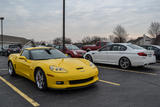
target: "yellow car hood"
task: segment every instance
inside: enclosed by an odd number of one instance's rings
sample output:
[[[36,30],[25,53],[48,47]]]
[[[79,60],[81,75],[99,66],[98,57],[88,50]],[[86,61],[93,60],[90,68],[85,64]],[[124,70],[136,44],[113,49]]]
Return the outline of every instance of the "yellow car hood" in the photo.
[[[93,69],[95,68],[90,67],[90,62],[88,60],[77,58],[65,58],[63,59],[53,59],[41,61],[41,63],[43,63],[49,67],[51,65],[58,67],[61,67],[67,71],[68,71],[67,75],[68,73],[73,75],[79,73],[77,74],[81,73],[86,74],[90,74],[91,72],[91,74],[96,72],[97,70],[94,69],[98,69],[97,68]],[[92,71],[96,71],[94,72]]]
[[[85,60],[76,58],[64,58],[60,59],[56,59],[44,60],[45,61],[41,60],[43,61],[39,61],[48,65],[48,66],[52,65],[58,67],[67,68],[71,68],[71,69],[75,68],[84,67],[89,67],[89,62]]]

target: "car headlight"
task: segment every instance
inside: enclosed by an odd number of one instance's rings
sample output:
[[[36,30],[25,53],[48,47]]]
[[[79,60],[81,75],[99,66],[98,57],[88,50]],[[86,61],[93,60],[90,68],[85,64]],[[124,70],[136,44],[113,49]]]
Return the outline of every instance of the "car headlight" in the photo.
[[[68,72],[66,70],[60,67],[56,67],[51,65],[50,67],[49,65],[50,70],[55,72],[58,73],[63,73]]]
[[[90,63],[90,67],[95,68],[97,67],[91,62]]]
[[[76,55],[77,55],[77,52],[75,51],[72,52]]]

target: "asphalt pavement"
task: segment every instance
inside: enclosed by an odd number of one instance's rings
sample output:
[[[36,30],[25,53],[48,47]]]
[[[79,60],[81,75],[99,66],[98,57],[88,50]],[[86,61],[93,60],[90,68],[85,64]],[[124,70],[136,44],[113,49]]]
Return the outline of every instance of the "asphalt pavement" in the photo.
[[[36,87],[34,83],[24,78],[19,76],[11,77],[8,75],[7,68],[7,57],[0,56],[0,76],[8,82],[5,82],[0,79],[0,107],[31,107],[35,106],[46,107],[159,107],[160,105],[160,63],[153,65],[148,66],[143,68],[143,67],[132,68],[128,70],[123,70],[116,66],[97,64],[99,71],[99,75],[100,81],[96,83],[96,85],[89,87],[79,89],[69,90],[59,90],[49,89],[46,91],[39,91]],[[7,83],[11,84],[13,86],[9,86]],[[17,87],[14,91],[13,87]]]

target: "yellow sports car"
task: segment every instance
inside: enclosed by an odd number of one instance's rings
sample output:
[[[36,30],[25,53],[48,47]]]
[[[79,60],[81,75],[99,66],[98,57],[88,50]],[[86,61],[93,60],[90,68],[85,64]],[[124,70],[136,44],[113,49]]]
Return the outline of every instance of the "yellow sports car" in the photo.
[[[68,88],[85,86],[89,85],[98,81],[98,70],[96,66],[91,62],[87,60],[78,58],[70,58],[68,57],[64,54],[56,49],[47,47],[34,47],[30,48],[27,48],[23,50],[20,54],[11,54],[8,59],[8,70],[10,75],[12,76],[16,74],[23,76],[35,82],[38,89],[43,90],[47,88],[47,87],[51,88],[62,89]]]

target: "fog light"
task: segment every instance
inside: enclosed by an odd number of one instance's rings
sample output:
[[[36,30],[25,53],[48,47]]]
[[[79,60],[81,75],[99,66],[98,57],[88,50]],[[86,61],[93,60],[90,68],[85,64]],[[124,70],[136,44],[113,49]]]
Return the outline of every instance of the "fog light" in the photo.
[[[57,86],[58,85],[61,85],[65,83],[62,81],[56,81]]]

